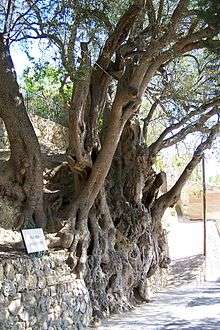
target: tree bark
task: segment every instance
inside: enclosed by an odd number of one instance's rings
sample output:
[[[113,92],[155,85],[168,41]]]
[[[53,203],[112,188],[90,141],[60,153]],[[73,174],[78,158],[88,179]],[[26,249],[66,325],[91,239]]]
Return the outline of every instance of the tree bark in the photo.
[[[22,196],[22,201],[23,225],[27,226],[31,224],[37,226],[45,226],[46,220],[43,205],[43,180],[40,147],[32,125],[26,111],[23,98],[18,85],[14,68],[8,47],[2,36],[0,36],[0,116],[3,120],[7,131],[10,144],[11,154],[9,164],[11,175],[11,179],[15,186],[20,187],[24,196]]]

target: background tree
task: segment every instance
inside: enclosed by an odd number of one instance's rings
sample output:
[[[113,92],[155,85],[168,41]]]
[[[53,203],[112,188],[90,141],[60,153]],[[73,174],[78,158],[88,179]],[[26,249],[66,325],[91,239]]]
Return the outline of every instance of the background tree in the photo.
[[[22,80],[23,80],[22,87],[24,94],[27,110],[31,113],[39,115],[45,118],[47,118],[62,124],[67,127],[68,124],[68,111],[67,106],[70,100],[72,89],[72,84],[66,82],[64,86],[62,86],[62,82],[64,77],[64,73],[62,69],[47,62],[43,64],[36,63],[25,70]]]

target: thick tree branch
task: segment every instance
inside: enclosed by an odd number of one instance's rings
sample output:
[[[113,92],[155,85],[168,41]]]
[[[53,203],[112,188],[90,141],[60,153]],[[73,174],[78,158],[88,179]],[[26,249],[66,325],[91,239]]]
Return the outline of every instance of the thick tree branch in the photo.
[[[77,171],[81,172],[86,169],[91,167],[91,160],[86,152],[85,147],[86,125],[84,117],[87,97],[88,97],[90,80],[90,58],[88,50],[88,45],[85,43],[81,43],[82,57],[80,67],[78,73],[78,82],[73,92],[73,93],[69,109],[69,141],[68,158],[71,169]]]
[[[166,148],[178,142],[183,139],[189,134],[198,131],[202,130],[204,128],[204,124],[213,116],[219,113],[220,111],[219,107],[220,103],[220,98],[216,96],[216,98],[209,102],[201,106],[197,109],[190,112],[178,122],[166,128],[155,142],[150,145],[149,149],[152,154],[157,154],[161,149]],[[192,118],[201,114],[201,117],[193,122],[184,127]],[[172,133],[173,131],[179,129],[181,129],[177,133],[168,138],[166,138],[167,135]],[[208,108],[212,108],[209,112],[204,113]]]
[[[10,145],[11,154],[9,162],[10,162],[12,170],[14,182],[20,186],[25,196],[25,207],[24,214],[25,222],[32,219],[38,226],[42,226],[46,224],[46,220],[43,205],[43,178],[41,156],[39,144],[35,133],[25,108],[24,100],[19,90],[15,72],[8,45],[4,43],[4,36],[0,34],[0,116],[3,120],[8,133]]]
[[[106,41],[102,51],[94,67],[93,71],[91,75],[90,92],[90,97],[89,97],[86,116],[87,116],[87,126],[86,147],[89,152],[91,152],[95,145],[96,149],[99,143],[98,138],[98,133],[97,124],[99,116],[103,112],[105,105],[107,94],[108,87],[110,82],[112,78],[110,74],[108,74],[108,70],[112,61],[113,54],[117,54],[117,50],[126,39],[134,23],[137,18],[139,13],[144,6],[145,1],[139,0],[129,7],[128,9],[120,19],[113,32]]]
[[[114,27],[108,17],[104,12],[100,10],[94,9],[85,8],[83,11],[89,17],[99,18],[98,19],[99,21],[105,25],[109,33],[112,33],[114,29]]]
[[[153,31],[155,27],[156,23],[156,14],[153,2],[152,0],[147,0],[146,3],[147,12],[150,25],[150,29]]]
[[[147,139],[147,137],[148,127],[150,122],[152,118],[159,103],[159,99],[156,99],[156,100],[152,105],[149,111],[147,116],[143,120],[144,123],[143,128],[143,136],[146,142]]]
[[[196,166],[198,165],[202,158],[205,150],[211,148],[213,142],[217,135],[220,131],[220,124],[218,123],[212,127],[208,136],[205,141],[201,142],[199,146],[197,147],[191,160],[187,165],[179,178],[172,188],[167,192],[158,198],[155,202],[152,213],[155,218],[159,215],[157,214],[163,215],[167,207],[173,207],[177,202],[179,200],[182,189],[186,182],[188,180]]]
[[[164,0],[160,0],[158,9],[157,18],[157,25],[159,26],[161,22],[162,17],[164,8]]]
[[[170,126],[166,128],[155,142],[151,144],[150,149],[152,154],[158,153],[161,149],[169,147],[174,144],[182,140],[189,134],[195,132],[204,131],[204,124],[213,116],[220,113],[219,107],[217,107],[220,103],[220,98],[215,98],[217,99],[202,106],[198,109],[190,112],[188,115],[183,118],[177,123]],[[177,133],[172,135],[171,137],[165,138],[168,134],[170,134],[175,130],[180,128],[186,124],[190,120],[195,116],[201,115],[202,114],[200,118],[189,124],[181,129]],[[213,107],[209,112],[203,114],[206,109]]]
[[[7,5],[6,13],[5,18],[4,26],[3,30],[3,34],[5,34],[9,32],[8,30],[7,32],[8,28],[8,23],[10,15],[12,4],[12,0],[8,0]]]
[[[179,24],[184,14],[187,9],[188,3],[189,5],[189,0],[180,0],[177,5],[174,11],[170,21],[171,22],[170,27],[174,31],[176,31]]]
[[[166,49],[168,45],[169,45],[173,38],[171,35],[162,38],[158,40],[153,40],[147,50],[143,51],[140,63],[137,67],[133,72],[133,76],[130,80],[130,85],[136,88],[140,88],[140,94],[144,93],[149,82],[151,78],[154,73],[161,65],[165,65],[175,58],[186,53],[195,49],[202,48],[206,47],[203,39],[215,35],[215,31],[209,27],[208,27],[189,35],[191,36],[185,36],[179,39],[176,36],[176,42],[170,46]],[[148,59],[153,58],[153,61]]]
[[[113,33],[110,36],[105,43],[104,47],[97,61],[97,62],[100,66],[106,70],[111,61],[112,57],[114,53],[126,39],[128,35],[128,34],[140,12],[144,6],[145,1],[141,0],[137,0],[134,4],[130,6],[128,10],[123,14],[116,26]]]

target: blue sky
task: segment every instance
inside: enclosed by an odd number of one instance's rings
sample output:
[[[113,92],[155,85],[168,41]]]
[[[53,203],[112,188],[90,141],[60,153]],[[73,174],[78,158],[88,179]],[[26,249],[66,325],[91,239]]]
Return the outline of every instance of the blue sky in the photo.
[[[29,64],[29,62],[28,58],[24,52],[20,50],[21,49],[17,46],[13,46],[11,50],[11,53],[12,57],[16,72],[19,78],[21,77],[24,70]]]
[[[15,68],[18,78],[19,81],[22,76],[23,72],[27,67],[31,65],[30,61],[22,47],[19,47],[19,44],[14,43],[11,48],[11,54]],[[30,57],[34,58],[35,62],[36,61],[43,59],[44,61],[55,62],[51,60],[54,56],[54,52],[50,49],[50,53],[49,51],[45,49],[45,44],[41,41],[35,40],[33,41],[32,41],[28,48],[28,52]]]

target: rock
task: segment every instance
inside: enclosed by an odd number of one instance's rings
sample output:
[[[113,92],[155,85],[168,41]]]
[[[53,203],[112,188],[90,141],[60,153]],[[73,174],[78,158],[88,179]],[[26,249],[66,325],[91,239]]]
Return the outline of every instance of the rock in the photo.
[[[55,286],[51,286],[50,289],[50,296],[52,297],[56,296],[56,287]]]
[[[26,326],[25,322],[17,322],[16,325],[16,327],[12,329],[15,330],[22,330],[27,329]]]
[[[61,316],[62,322],[62,329],[68,329],[68,327],[73,325],[74,323],[73,319],[70,316],[68,312],[64,312],[64,314],[63,312]]]
[[[40,277],[39,279],[38,277],[38,287],[41,289],[46,287],[46,279],[44,277]]]
[[[13,280],[15,276],[15,271],[13,265],[9,263],[6,263],[4,270],[5,276],[7,278],[11,280]]]
[[[51,253],[50,256],[44,256],[38,259],[30,256],[22,255],[15,256],[11,259],[4,258],[0,264],[0,277],[2,286],[0,296],[0,330],[7,329],[37,330],[42,329],[48,330],[50,327],[57,330],[65,329],[72,330],[76,328],[74,325],[80,323],[86,326],[90,320],[91,316],[91,305],[87,289],[84,282],[80,280],[76,280],[76,276],[70,272],[69,268],[65,265],[66,256],[65,252],[60,251],[57,253]],[[61,315],[65,315],[64,320]]]
[[[31,293],[29,294],[28,292],[25,297],[25,305],[27,305],[31,307],[32,306],[36,305],[36,297]]]
[[[4,282],[2,285],[2,290],[5,296],[8,297],[10,295],[14,295],[16,294],[16,290],[15,285],[13,282],[7,281],[9,282]]]
[[[15,299],[17,300],[14,300],[9,304],[8,309],[9,310],[11,314],[16,315],[21,311],[22,307],[21,300],[19,299]]]
[[[4,270],[3,265],[0,264],[0,286],[2,281],[3,281],[4,277]]]
[[[55,276],[53,275],[49,275],[48,277],[47,275],[46,282],[48,286],[50,286],[54,285],[56,282],[57,281]]]
[[[0,309],[0,324],[1,326],[1,321],[4,321],[6,318],[6,311],[2,309]]]
[[[23,291],[26,287],[26,282],[25,278],[23,274],[16,274],[15,277],[15,281],[16,281],[18,285],[17,284],[18,291]]]
[[[83,301],[80,306],[80,310],[83,315],[86,311],[87,305],[85,301]]]
[[[62,311],[61,306],[57,305],[53,308],[53,311],[56,318],[59,318],[61,314]]]
[[[38,321],[36,317],[30,317],[29,323],[31,327],[34,326],[37,322]]]
[[[28,286],[31,290],[32,289],[36,288],[38,283],[38,280],[36,275],[34,274],[31,275],[30,274],[27,280],[28,284]]]
[[[92,327],[96,328],[100,326],[101,326],[101,320],[97,317],[93,317],[92,322],[91,320],[90,327]]]
[[[21,311],[19,314],[19,318],[23,321],[28,322],[29,320],[29,315],[27,311]]]
[[[46,321],[43,323],[42,330],[48,330],[48,323]],[[37,329],[37,328],[36,327],[36,329]]]
[[[5,298],[3,294],[0,294],[0,306],[2,306],[5,301]]]

